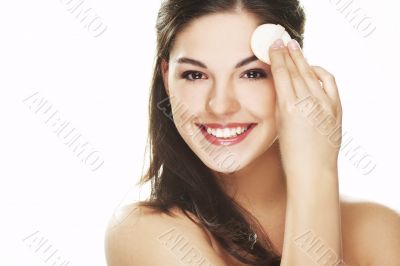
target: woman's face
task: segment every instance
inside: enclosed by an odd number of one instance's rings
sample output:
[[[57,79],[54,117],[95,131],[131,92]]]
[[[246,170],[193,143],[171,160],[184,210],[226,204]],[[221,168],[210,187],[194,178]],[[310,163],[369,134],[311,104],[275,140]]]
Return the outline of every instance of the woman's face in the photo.
[[[182,31],[176,37],[175,43],[170,53],[169,63],[162,62],[162,68],[164,83],[171,102],[171,107],[175,125],[179,133],[188,145],[204,164],[216,172],[231,173],[244,167],[261,155],[273,144],[277,137],[275,121],[275,93],[270,66],[256,59],[250,47],[251,34],[259,24],[255,16],[245,13],[219,13],[202,17],[193,21]],[[246,132],[240,132],[250,126]]]

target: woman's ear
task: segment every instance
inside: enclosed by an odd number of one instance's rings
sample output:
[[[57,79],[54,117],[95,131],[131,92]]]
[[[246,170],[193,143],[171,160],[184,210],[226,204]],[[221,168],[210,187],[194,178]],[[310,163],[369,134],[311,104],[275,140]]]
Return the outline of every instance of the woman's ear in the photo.
[[[164,59],[162,59],[161,62],[161,69],[162,77],[164,85],[166,92],[167,95],[169,96],[168,80],[168,75],[169,67],[168,62]]]

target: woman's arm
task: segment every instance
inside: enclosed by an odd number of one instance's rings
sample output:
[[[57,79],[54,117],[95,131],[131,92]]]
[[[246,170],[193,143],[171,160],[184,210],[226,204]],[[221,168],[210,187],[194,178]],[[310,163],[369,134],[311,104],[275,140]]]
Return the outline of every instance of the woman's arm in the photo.
[[[313,265],[312,261],[319,265],[341,265],[342,256],[340,218],[340,205],[338,191],[337,173],[325,171],[322,169],[315,169],[314,173],[294,175],[287,179],[288,189],[285,231],[282,261],[281,265]]]
[[[337,158],[341,141],[341,105],[335,81],[332,75],[322,68],[309,66],[300,49],[289,49],[281,44],[270,49],[271,67],[277,95],[277,123],[282,161],[286,176],[287,194],[287,205],[284,242],[281,265],[309,266],[315,264],[320,265],[340,265],[342,259],[340,206],[337,167]]]
[[[287,205],[284,242],[281,265],[287,266],[329,265],[348,265],[346,259],[350,260],[352,265],[368,265],[372,266],[391,265],[400,265],[400,215],[386,207],[376,204],[344,205],[342,212],[339,197],[337,158],[341,143],[341,132],[342,110],[338,91],[334,76],[322,68],[308,65],[300,49],[289,49],[281,47],[277,49],[270,49],[271,67],[277,95],[277,118],[281,156],[286,176],[287,194]],[[344,240],[342,251],[342,236]]]

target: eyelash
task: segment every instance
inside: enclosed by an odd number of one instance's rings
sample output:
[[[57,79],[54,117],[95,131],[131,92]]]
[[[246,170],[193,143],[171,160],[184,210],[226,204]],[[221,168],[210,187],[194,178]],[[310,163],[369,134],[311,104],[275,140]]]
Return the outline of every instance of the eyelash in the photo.
[[[267,74],[262,70],[252,69],[254,70],[251,70],[247,71],[244,75],[251,73],[255,74],[259,74],[258,77],[254,78],[249,78],[248,77],[249,81],[255,81],[264,78],[268,77],[267,76]],[[189,79],[188,76],[192,74],[199,74],[204,75],[204,74],[198,71],[187,71],[183,73],[182,72],[181,78],[185,79],[190,82],[193,82],[199,79]]]

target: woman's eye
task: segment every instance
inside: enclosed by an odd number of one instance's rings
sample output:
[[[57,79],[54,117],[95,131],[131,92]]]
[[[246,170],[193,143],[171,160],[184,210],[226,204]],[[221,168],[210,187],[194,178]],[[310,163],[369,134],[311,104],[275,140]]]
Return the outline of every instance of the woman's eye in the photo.
[[[186,71],[188,72],[184,72],[181,77],[184,79],[188,80],[189,81],[194,81],[198,79],[202,79],[202,75],[203,76],[205,75],[200,72],[192,71]]]
[[[247,72],[243,75],[246,76],[247,74],[247,78],[251,81],[257,80],[261,78],[265,78],[267,76],[265,72],[263,71],[251,70]]]
[[[205,79],[206,79],[205,75],[203,73],[196,71],[185,71],[181,76],[181,78],[185,79],[192,82],[196,80]],[[248,78],[250,81],[254,81],[259,79],[264,78],[267,76],[265,72],[262,70],[251,70],[247,72],[242,76],[248,76],[244,78]]]

